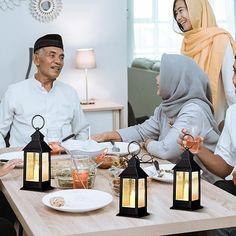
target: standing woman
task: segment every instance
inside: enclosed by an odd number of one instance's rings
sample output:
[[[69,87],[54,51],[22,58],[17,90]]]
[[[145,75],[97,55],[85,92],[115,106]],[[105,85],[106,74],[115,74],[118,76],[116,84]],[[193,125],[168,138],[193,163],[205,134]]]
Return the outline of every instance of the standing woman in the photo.
[[[208,0],[174,0],[173,10],[174,18],[177,23],[179,28],[184,36],[182,44],[181,53],[194,59],[207,74],[210,81],[211,87],[216,121],[219,124],[224,118],[227,107],[236,102],[235,91],[232,81],[233,72],[232,65],[234,62],[234,56],[236,53],[236,48],[235,43],[231,35],[223,29],[218,27],[217,26],[214,14]]]

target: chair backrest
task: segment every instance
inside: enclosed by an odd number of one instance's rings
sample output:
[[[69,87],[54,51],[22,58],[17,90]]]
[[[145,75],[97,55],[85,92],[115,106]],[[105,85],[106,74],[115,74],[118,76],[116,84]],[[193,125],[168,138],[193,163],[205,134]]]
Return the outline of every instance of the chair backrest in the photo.
[[[10,140],[10,133],[9,131],[4,139],[6,144],[6,147],[10,147],[9,138]]]
[[[128,104],[128,126],[132,126],[137,124],[137,122],[134,114],[133,109],[129,101]]]
[[[223,120],[219,123],[218,128],[221,133],[224,127],[224,120]]]

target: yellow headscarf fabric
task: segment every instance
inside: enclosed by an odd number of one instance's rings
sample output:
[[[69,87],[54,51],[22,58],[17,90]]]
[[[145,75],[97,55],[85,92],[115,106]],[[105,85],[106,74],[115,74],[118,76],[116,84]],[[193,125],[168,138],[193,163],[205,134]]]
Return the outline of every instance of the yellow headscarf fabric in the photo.
[[[210,81],[212,93],[213,100],[213,104],[214,108],[217,107],[217,92],[220,73],[222,67],[224,56],[228,43],[230,42],[234,52],[234,55],[236,55],[236,46],[234,41],[232,37],[228,32],[221,28],[217,27],[215,17],[211,7],[208,0],[185,0],[187,6],[190,19],[193,29],[187,32],[183,32],[184,38],[182,44],[181,53],[190,57],[193,58],[208,75]]]

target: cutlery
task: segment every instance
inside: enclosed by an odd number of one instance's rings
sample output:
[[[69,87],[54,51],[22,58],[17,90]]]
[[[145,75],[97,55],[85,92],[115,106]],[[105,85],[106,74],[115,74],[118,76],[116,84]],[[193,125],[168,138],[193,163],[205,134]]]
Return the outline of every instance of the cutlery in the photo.
[[[75,136],[75,134],[70,134],[70,135],[62,139],[61,142],[65,142],[67,140]]]
[[[102,163],[103,165],[103,161],[99,162],[98,164],[96,164],[95,168],[98,168]]]
[[[1,159],[0,162],[8,162],[10,160],[5,159]]]
[[[154,162],[154,166],[156,170],[157,174],[158,177],[162,177],[164,174],[164,172],[161,172],[158,161],[156,159]]]
[[[120,152],[120,148],[116,146],[114,141],[112,140],[110,140],[110,141],[112,145],[112,152]]]

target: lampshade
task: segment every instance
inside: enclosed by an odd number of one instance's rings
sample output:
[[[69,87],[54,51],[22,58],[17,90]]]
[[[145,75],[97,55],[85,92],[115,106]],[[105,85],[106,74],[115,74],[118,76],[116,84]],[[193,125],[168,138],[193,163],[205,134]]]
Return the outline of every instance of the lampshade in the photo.
[[[76,68],[81,69],[89,69],[96,68],[95,54],[94,49],[90,48],[88,49],[77,49],[76,54]]]

